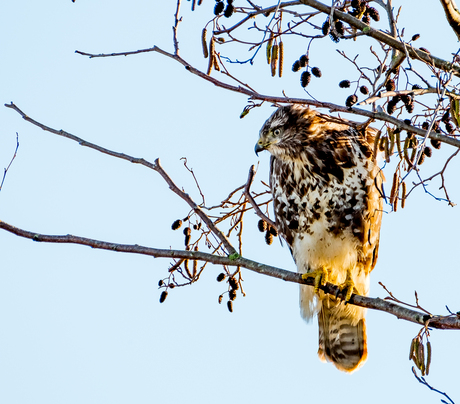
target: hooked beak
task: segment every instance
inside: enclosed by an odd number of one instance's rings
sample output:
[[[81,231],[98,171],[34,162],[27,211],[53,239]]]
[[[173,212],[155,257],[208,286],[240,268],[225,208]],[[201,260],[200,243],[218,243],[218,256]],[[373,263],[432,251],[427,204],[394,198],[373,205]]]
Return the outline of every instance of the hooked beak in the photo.
[[[254,150],[256,155],[258,156],[258,153],[266,149],[265,148],[264,146],[263,146],[261,141],[259,140],[256,144]]]

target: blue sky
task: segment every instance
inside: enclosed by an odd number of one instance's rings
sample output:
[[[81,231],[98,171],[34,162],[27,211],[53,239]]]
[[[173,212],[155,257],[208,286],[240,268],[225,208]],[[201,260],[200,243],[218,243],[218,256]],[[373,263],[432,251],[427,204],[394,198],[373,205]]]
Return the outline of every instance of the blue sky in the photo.
[[[209,266],[197,285],[172,290],[161,306],[157,284],[167,274],[169,260],[122,254],[73,245],[35,243],[0,230],[0,401],[4,403],[311,402],[326,399],[340,403],[438,402],[439,396],[418,384],[411,372],[408,357],[410,341],[420,328],[386,314],[369,311],[367,315],[369,360],[360,371],[348,376],[317,360],[317,323],[306,324],[299,318],[297,286],[249,272],[243,272],[246,297],[237,297],[234,313],[216,302],[225,286],[214,281],[221,268]],[[267,104],[251,111],[244,119],[238,119],[247,101],[245,96],[224,91],[187,73],[183,66],[156,53],[94,60],[75,54],[75,50],[110,53],[159,46],[171,52],[174,2],[122,1],[9,1],[0,7],[1,42],[0,95],[2,104],[12,101],[28,115],[48,126],[65,130],[101,146],[153,161],[157,158],[178,185],[195,198],[200,197],[180,158],[187,157],[211,206],[223,200],[232,190],[246,181],[248,168],[260,161],[258,180],[267,180],[269,155],[252,152],[260,127],[273,109]],[[46,132],[22,120],[17,113],[2,106],[0,109],[0,167],[8,166],[19,134],[19,151],[0,193],[0,220],[31,231],[50,234],[70,234],[120,243],[140,244],[160,248],[181,248],[183,234],[170,231],[171,222],[186,215],[190,209],[170,192],[158,173],[80,146],[76,143]],[[460,311],[458,257],[459,208],[436,201],[419,190],[407,201],[407,209],[384,215],[378,264],[371,277],[371,296],[385,297],[380,280],[402,300],[412,301],[416,289],[422,306],[437,314],[445,313],[445,305]],[[408,25],[406,37],[420,32],[419,44],[447,60],[459,45],[446,25],[440,4],[425,1],[415,4],[404,2],[400,20]],[[325,40],[313,45],[311,57],[323,72],[323,79],[312,80],[309,91],[316,98],[343,104],[348,93],[338,88],[337,81],[353,76],[353,68],[337,57],[336,47],[366,58],[361,42],[334,44]],[[428,382],[459,401],[457,365],[459,332],[432,330],[433,360]],[[200,30],[211,17],[214,2],[207,0],[192,14],[189,3],[184,1],[179,33],[181,55],[198,69],[206,70],[207,61],[201,56]],[[298,76],[289,70],[289,62],[282,79],[272,78],[262,55],[253,66],[230,66],[233,72],[262,93],[280,95],[284,88],[290,96],[308,97],[298,84]],[[268,247],[256,229],[257,217],[248,214],[243,252],[247,258],[295,271],[289,251],[276,243]],[[460,203],[457,173],[460,164],[454,160],[445,177],[453,201]],[[427,176],[442,168],[443,160],[455,150],[443,144],[439,157],[423,165]],[[306,50],[301,40],[286,48],[286,60],[293,61]],[[438,182],[429,189],[442,197]]]

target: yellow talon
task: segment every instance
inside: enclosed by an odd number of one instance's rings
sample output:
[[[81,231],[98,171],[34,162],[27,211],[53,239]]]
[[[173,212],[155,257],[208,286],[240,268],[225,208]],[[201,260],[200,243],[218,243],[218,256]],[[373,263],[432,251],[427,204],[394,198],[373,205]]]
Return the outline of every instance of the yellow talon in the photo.
[[[319,289],[320,284],[324,286],[328,281],[328,271],[323,268],[317,270],[302,274],[302,279],[314,278],[314,292],[317,293]]]
[[[350,300],[352,294],[354,293],[358,294],[358,292],[355,286],[353,279],[352,280],[351,270],[347,270],[347,274],[345,282],[343,284],[339,285],[339,287],[342,292],[346,289],[345,302],[347,302]]]

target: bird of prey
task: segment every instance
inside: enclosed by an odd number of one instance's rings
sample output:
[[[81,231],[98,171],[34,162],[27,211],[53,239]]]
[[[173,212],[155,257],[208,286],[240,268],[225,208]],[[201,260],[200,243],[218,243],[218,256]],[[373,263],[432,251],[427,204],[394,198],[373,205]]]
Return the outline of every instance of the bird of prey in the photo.
[[[374,138],[378,131],[364,125],[322,114],[304,106],[291,105],[278,108],[264,124],[255,147],[256,153],[267,149],[271,154],[270,169],[270,182],[278,231],[289,246],[299,273],[315,279],[315,287],[300,285],[300,306],[302,318],[309,320],[317,313],[319,328],[319,345],[318,354],[321,360],[331,362],[339,369],[346,372],[357,370],[367,359],[367,342],[365,326],[365,309],[346,303],[354,292],[367,297],[369,292],[370,274],[377,261],[383,200],[381,186],[384,179],[374,156]],[[324,294],[318,287],[328,281],[338,285],[345,296],[344,301],[337,297]]]

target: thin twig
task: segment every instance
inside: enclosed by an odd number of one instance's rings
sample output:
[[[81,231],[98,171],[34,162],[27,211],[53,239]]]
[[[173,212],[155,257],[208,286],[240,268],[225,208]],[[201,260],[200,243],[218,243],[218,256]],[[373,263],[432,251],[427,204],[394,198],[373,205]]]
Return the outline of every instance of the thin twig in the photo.
[[[442,395],[446,398],[448,399],[451,404],[455,404],[453,400],[444,392],[441,392],[441,391],[437,389],[432,387],[425,379],[426,378],[418,376],[415,370],[415,367],[412,367],[412,371],[415,377],[419,382],[427,387],[431,390],[436,392]],[[443,402],[447,404],[447,402],[443,400],[440,400]]]
[[[13,155],[8,165],[4,170],[4,172],[2,180],[0,184],[0,192],[2,189],[3,185],[6,178],[7,173],[11,166],[13,162],[16,157],[19,146],[18,134],[16,131],[16,147]]]
[[[248,179],[244,189],[244,194],[248,200],[258,216],[268,224],[275,229],[277,229],[277,228],[276,224],[261,211],[259,206],[255,201],[250,192],[250,188],[253,181],[254,176],[255,172],[254,165],[252,165],[249,170]]]

